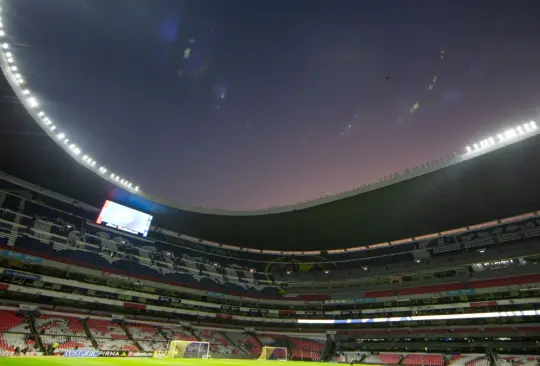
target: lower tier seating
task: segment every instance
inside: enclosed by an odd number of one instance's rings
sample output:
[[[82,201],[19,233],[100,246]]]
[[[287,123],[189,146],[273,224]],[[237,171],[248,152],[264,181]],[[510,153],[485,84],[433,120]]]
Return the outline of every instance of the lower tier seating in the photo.
[[[41,334],[54,335],[62,335],[82,337],[86,337],[86,333],[80,320],[74,317],[61,316],[55,315],[41,315],[40,317],[35,319],[35,323],[37,331]]]
[[[58,336],[47,335],[42,335],[41,338],[43,344],[46,348],[51,345],[58,343],[59,345],[55,352],[56,353],[61,353],[66,350],[76,349],[85,350],[93,350],[95,349],[90,340],[85,337]]]
[[[133,344],[133,342],[129,340],[119,339],[96,339],[96,341],[100,350],[111,350],[134,351],[139,351],[138,347]]]

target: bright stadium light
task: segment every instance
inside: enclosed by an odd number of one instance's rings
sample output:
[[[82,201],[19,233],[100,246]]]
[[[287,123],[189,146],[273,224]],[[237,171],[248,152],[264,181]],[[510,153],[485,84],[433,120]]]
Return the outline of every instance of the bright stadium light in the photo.
[[[40,105],[36,98],[32,97],[29,97],[27,100],[28,103],[30,108],[35,108]]]
[[[496,138],[490,137],[483,139],[465,147],[465,153],[470,153],[490,147],[494,146],[500,143],[506,142],[507,143],[512,142],[512,140],[518,141],[531,135],[537,128],[536,124],[533,120],[528,122],[505,130],[497,134]]]
[[[40,104],[37,98],[32,95],[32,88],[21,88],[26,85],[26,81],[23,77],[20,66],[15,61],[16,46],[14,51],[8,42],[4,42],[0,44],[0,53],[2,53],[4,62],[0,62],[2,70],[7,77],[8,82],[19,97],[22,103],[34,118],[36,122],[41,122],[40,125],[51,137],[58,141],[58,144],[75,159],[80,163],[84,163],[85,166],[97,173],[101,173],[102,177],[110,182],[121,186],[133,192],[139,192],[138,186],[133,187],[132,183],[123,178],[121,183],[117,175],[103,174],[108,171],[102,166],[97,165],[97,162],[86,155],[80,158],[82,151],[74,142],[70,144],[70,140],[67,139],[65,134],[56,132],[57,126],[48,118],[44,110],[34,111]],[[6,29],[6,25],[0,16],[0,37],[4,37],[9,35]],[[59,144],[61,140],[65,144]],[[44,124],[48,127],[46,130]],[[0,8],[0,14],[2,9]]]

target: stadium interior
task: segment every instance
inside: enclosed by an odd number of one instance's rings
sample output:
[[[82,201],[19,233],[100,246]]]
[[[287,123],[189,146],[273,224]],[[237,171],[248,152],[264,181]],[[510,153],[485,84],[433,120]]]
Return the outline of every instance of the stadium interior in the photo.
[[[0,345],[3,355],[61,355],[70,350],[124,351],[128,353],[165,351],[173,340],[209,342],[211,358],[258,359],[264,347],[284,347],[292,360],[357,362],[371,364],[438,365],[487,365],[493,363],[535,365],[538,361],[540,283],[538,239],[540,235],[540,219],[536,210],[511,217],[493,217],[487,222],[474,221],[468,226],[407,239],[342,250],[291,252],[271,250],[249,250],[199,240],[167,228],[152,226],[145,237],[96,223],[101,209],[43,186],[39,182],[28,182],[5,171],[0,175],[0,296]],[[466,162],[471,163],[523,144],[519,151],[526,155],[540,142],[537,135]],[[493,159],[491,169],[498,170],[497,159]],[[420,176],[415,183],[422,184]],[[104,202],[111,196],[102,196]]]
[[[28,143],[32,131],[42,131],[34,120],[40,111],[27,111],[24,105],[14,104],[5,108],[6,124],[24,125],[29,134],[17,135],[0,145],[0,356],[67,356],[76,352],[77,356],[150,357],[168,352],[172,341],[184,341],[198,346],[208,344],[208,355],[213,359],[257,360],[279,348],[289,360],[417,366],[534,366],[540,363],[540,196],[537,167],[540,163],[540,137],[532,121],[511,139],[419,166],[341,195],[255,213],[231,213],[169,206],[105,178],[49,139]],[[149,231],[126,231],[120,226],[99,222],[106,200],[149,215]],[[9,62],[4,51],[1,63]]]

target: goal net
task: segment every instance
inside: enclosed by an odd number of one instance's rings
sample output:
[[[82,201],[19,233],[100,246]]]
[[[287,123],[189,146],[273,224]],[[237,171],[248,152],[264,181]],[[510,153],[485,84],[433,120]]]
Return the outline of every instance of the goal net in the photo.
[[[262,349],[261,355],[259,356],[258,360],[272,360],[287,361],[288,359],[288,351],[286,347],[276,347],[264,346]]]
[[[166,355],[167,358],[210,358],[210,342],[191,341],[187,341],[175,340],[170,342]]]

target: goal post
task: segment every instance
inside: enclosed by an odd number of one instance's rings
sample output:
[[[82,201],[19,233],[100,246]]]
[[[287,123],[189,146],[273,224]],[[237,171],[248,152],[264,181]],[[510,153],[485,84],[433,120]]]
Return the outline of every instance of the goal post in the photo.
[[[261,354],[258,359],[259,360],[270,360],[287,361],[288,359],[288,349],[285,347],[276,347],[264,346],[262,349]]]
[[[210,358],[210,342],[194,341],[189,341],[175,340],[170,342],[169,346],[166,352],[166,358]]]

